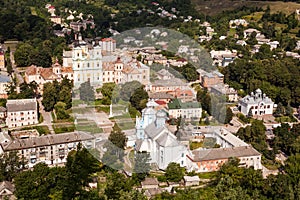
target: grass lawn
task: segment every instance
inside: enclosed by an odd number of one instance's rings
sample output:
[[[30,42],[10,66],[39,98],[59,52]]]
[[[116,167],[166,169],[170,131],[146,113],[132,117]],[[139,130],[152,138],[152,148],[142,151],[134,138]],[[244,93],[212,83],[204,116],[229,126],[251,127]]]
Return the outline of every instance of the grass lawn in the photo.
[[[198,148],[203,147],[203,142],[190,142],[189,146],[190,144],[190,150],[194,150]]]
[[[135,125],[132,120],[132,122],[118,122],[117,120],[117,125],[118,125],[120,129],[125,130],[134,129],[135,127]]]
[[[50,134],[50,130],[49,130],[48,126],[44,125],[40,126],[31,126],[22,128],[21,130],[29,130],[36,129],[38,131],[39,135],[45,135]]]
[[[72,122],[72,124],[54,124],[53,127],[55,133],[58,134],[68,132],[74,132],[75,128],[75,126]]]
[[[211,179],[216,178],[217,172],[203,172],[205,173],[200,173],[198,174],[199,178],[204,179]]]
[[[86,120],[87,121],[78,121],[78,123],[75,127],[77,131],[79,131],[88,132],[92,134],[103,133],[103,131],[101,127],[100,129],[94,121],[90,121]]]
[[[280,117],[277,117],[276,116],[275,121],[280,123],[289,122],[297,122],[297,121],[294,117],[290,116],[292,117],[288,116],[284,116]]]

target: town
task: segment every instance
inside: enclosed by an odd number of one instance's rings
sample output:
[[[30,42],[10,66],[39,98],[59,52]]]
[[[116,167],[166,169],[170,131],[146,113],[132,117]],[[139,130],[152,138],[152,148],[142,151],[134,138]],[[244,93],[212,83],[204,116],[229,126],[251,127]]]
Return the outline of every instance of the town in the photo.
[[[275,10],[275,2],[239,7],[212,15],[198,13],[195,2],[174,0],[170,1],[123,2],[105,1],[75,1],[49,2],[36,0],[27,2],[17,1],[19,5],[9,2],[0,3],[6,8],[0,18],[4,25],[0,30],[0,178],[0,199],[210,199],[295,199],[299,196],[300,128],[300,50],[300,4],[292,2],[279,2],[285,5],[293,5],[293,10],[285,11]],[[3,20],[6,15],[21,21],[10,24]],[[13,12],[14,6],[21,7]],[[128,5],[128,11],[121,10]]]

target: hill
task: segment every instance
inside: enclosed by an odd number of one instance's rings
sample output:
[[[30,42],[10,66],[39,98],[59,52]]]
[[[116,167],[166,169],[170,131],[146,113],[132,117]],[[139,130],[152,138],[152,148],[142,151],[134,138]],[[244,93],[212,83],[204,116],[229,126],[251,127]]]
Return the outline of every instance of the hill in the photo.
[[[300,4],[298,3],[293,2],[271,1],[251,1],[229,0],[221,0],[223,1],[215,0],[192,0],[192,1],[195,6],[197,10],[207,15],[214,15],[223,12],[223,11],[232,10],[245,6],[250,7],[261,7],[266,8],[269,4],[271,11],[271,13],[275,13],[281,11],[285,13],[289,14],[293,12],[297,9],[300,9]]]

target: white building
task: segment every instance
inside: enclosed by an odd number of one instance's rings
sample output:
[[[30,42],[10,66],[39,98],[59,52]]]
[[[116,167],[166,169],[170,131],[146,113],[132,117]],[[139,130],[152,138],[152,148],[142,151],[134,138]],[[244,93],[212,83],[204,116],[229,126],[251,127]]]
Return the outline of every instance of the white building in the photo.
[[[229,102],[237,102],[238,100],[238,95],[237,91],[233,88],[229,87],[229,85],[227,84],[220,84],[216,85],[213,85],[210,89],[211,93],[219,95],[223,95],[226,96]]]
[[[38,111],[37,100],[35,99],[17,99],[15,100],[7,100],[6,106],[7,108],[7,112],[6,125],[10,128],[23,126],[37,124],[38,122]]]
[[[23,138],[25,139],[16,138],[10,142],[2,143],[0,146],[0,154],[7,152],[13,151],[17,151],[19,156],[24,158],[28,163],[28,167],[31,168],[36,164],[41,162],[51,166],[64,165],[67,161],[67,157],[69,152],[76,149],[79,142],[81,142],[85,148],[95,148],[95,137],[83,132],[77,133],[68,133],[45,135],[35,137]]]
[[[86,42],[82,40],[81,36],[79,36],[79,40],[77,45],[72,49],[72,66],[74,74],[74,87],[77,88],[83,83],[88,81],[90,82],[92,86],[101,86],[102,84],[102,60],[101,45],[97,44],[93,46],[89,46]]]
[[[199,121],[199,118],[200,120],[202,114],[202,110],[201,106],[199,102],[182,102],[181,99],[176,98],[169,102],[168,105],[168,109],[170,118],[177,118],[182,117],[183,119],[190,120],[195,119]]]
[[[244,115],[248,115],[250,110],[252,111],[252,115],[265,115],[269,114],[269,115],[273,114],[274,102],[268,97],[267,97],[265,93],[264,95],[260,89],[258,89],[255,91],[255,95],[252,91],[251,94],[246,96],[239,101],[239,106],[241,111]]]
[[[135,152],[149,152],[151,159],[150,163],[156,164],[159,169],[166,169],[169,163],[174,162],[180,164],[180,166],[185,167],[186,165],[186,157],[188,153],[187,147],[183,145],[177,140],[176,136],[167,129],[165,125],[166,119],[167,117],[165,112],[161,110],[156,112],[155,107],[158,105],[153,101],[147,102],[147,107],[142,112],[142,117],[136,119],[136,129],[137,139],[135,147]]]
[[[7,87],[11,81],[9,76],[1,75],[0,76],[0,98],[5,98],[5,100],[8,96],[7,93]]]

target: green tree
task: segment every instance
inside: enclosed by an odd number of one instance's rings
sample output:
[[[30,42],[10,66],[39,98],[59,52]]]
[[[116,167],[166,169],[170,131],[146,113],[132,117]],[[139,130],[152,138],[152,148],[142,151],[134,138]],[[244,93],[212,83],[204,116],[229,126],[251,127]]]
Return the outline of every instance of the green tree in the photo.
[[[17,48],[14,54],[14,59],[17,66],[26,67],[32,64],[31,58],[32,56],[32,52],[35,52],[34,47],[27,43],[21,43]]]
[[[20,158],[17,154],[17,152],[13,151],[14,152],[10,152],[1,154],[0,159],[0,180],[2,181],[6,180],[7,181],[12,181],[17,175],[21,171],[25,168],[25,165],[26,163],[23,158],[21,160]]]
[[[170,162],[165,171],[166,172],[165,175],[168,181],[175,182],[180,182],[178,181],[182,180],[183,176],[184,176],[185,170],[184,168],[180,167],[180,164],[172,162]]]
[[[117,172],[114,172],[110,174],[109,175],[107,178],[107,185],[105,189],[105,195],[106,195],[108,199],[120,199],[122,191],[123,192],[128,192],[132,191],[132,184],[129,179],[126,178],[125,175]]]
[[[226,112],[225,122],[223,123],[228,124],[229,124],[233,117],[233,113],[230,107],[227,107]]]
[[[120,96],[122,100],[127,101],[129,101],[131,96],[133,95],[135,90],[143,86],[142,85],[140,82],[136,81],[130,81],[132,82],[127,82],[121,86],[120,92]]]
[[[131,97],[130,98],[130,102],[132,106],[136,108],[136,109],[140,111],[146,107],[146,104],[149,97],[147,92],[144,90],[144,86],[142,87],[141,87],[135,90]]]
[[[70,116],[66,110],[66,104],[62,102],[57,102],[54,107],[56,115],[58,120],[67,119],[70,117]]]
[[[143,181],[148,174],[149,174],[150,170],[150,163],[149,163],[151,159],[150,156],[150,154],[146,152],[138,152],[135,154],[134,163],[134,171],[133,169],[134,174],[133,175],[134,179],[136,178],[138,182],[139,182]]]
[[[113,82],[109,83],[104,83],[102,87],[101,88],[101,92],[104,97],[105,98],[106,98],[108,103],[111,104],[113,99],[115,102],[118,98],[119,93],[119,89],[117,85]]]
[[[56,95],[54,94],[57,94],[56,91],[57,93],[56,89],[52,83],[49,82],[44,84],[43,92],[43,96],[42,103],[44,107],[45,111],[52,111],[56,102]]]
[[[80,95],[80,99],[84,101],[93,101],[95,100],[95,96],[93,87],[91,86],[89,81],[86,82],[81,84],[79,89]]]

